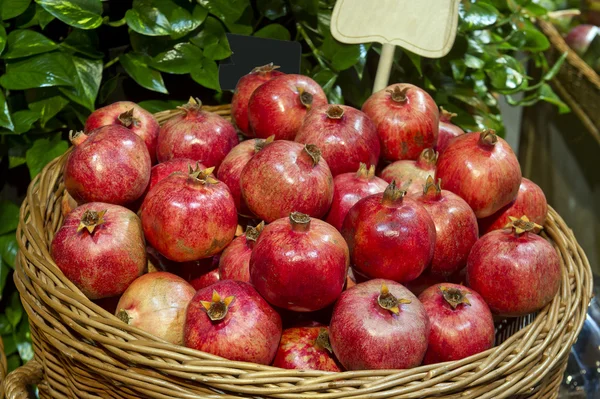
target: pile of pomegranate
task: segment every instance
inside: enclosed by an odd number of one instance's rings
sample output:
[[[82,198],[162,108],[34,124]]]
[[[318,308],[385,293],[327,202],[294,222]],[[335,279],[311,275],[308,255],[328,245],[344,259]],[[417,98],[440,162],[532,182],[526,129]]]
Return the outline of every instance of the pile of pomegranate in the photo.
[[[72,147],[64,172],[63,223],[52,241],[52,257],[64,275],[88,297],[123,321],[168,342],[193,348],[230,359],[294,369],[325,370],[400,369],[461,359],[494,347],[494,321],[535,312],[549,303],[558,292],[561,276],[559,256],[551,244],[538,235],[547,215],[547,203],[541,188],[521,176],[520,164],[508,144],[492,130],[466,133],[451,122],[452,114],[438,108],[429,93],[411,84],[394,84],[372,95],[360,110],[348,106],[329,104],[322,88],[307,76],[280,73],[272,64],[257,68],[239,81],[232,103],[233,123],[203,109],[200,102],[192,99],[161,127],[151,114],[132,102],[118,102],[91,113],[84,132],[72,134]]]

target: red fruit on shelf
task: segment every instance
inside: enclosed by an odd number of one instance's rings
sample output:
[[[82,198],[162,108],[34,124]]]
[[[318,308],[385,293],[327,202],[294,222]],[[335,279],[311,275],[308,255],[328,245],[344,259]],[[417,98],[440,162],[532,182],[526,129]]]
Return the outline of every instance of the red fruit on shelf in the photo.
[[[559,257],[556,251],[550,243],[534,232],[542,227],[532,222],[525,216],[519,219],[511,217],[512,229],[496,230],[486,234],[478,240],[472,249],[467,262],[467,284],[482,296],[494,314],[505,316],[519,316],[531,313],[542,308],[554,298],[560,286],[561,274]]]
[[[192,299],[188,307],[184,330],[184,342],[185,346],[236,361],[244,361],[267,365],[271,364],[276,353],[282,332],[281,318],[256,291],[250,284],[231,280],[225,280],[198,291]]]
[[[139,218],[131,211],[121,206],[104,203],[92,202],[80,206],[69,213],[52,241],[51,252],[55,263],[68,279],[72,282],[90,299],[100,299],[122,294],[133,281],[145,272],[147,266],[145,242]]]
[[[436,177],[442,180],[445,189],[458,195],[468,203],[478,218],[489,216],[508,204],[516,197],[521,181],[521,170],[517,158],[506,141],[496,135],[493,130],[485,130],[481,132],[467,133],[454,139],[440,156],[437,163]]]
[[[327,98],[319,84],[307,76],[291,74],[276,77],[262,84],[253,92],[248,104],[248,117],[251,135],[260,138],[267,138],[274,135],[276,140],[294,140],[306,114],[312,108],[327,104]]]
[[[166,258],[178,262],[192,261],[213,256],[218,253],[232,241],[237,227],[237,214],[233,198],[226,185],[211,176],[213,168],[203,170],[190,168],[189,173],[176,172],[160,182],[146,196],[140,211],[145,236],[149,243]]]
[[[119,205],[131,204],[143,194],[148,184],[150,178],[151,164],[149,153],[143,140],[127,128],[117,125],[109,125],[98,128],[87,135],[82,132],[71,134],[71,142],[75,145],[66,162],[64,174],[65,187],[70,195],[79,203],[94,202],[104,202]]]
[[[359,201],[350,209],[343,223],[342,234],[348,244],[354,270],[370,278],[382,278],[400,282],[415,280],[430,263],[433,257],[436,239],[436,232],[434,222],[425,208],[411,198],[404,198],[405,192],[397,188],[393,181],[382,193],[369,196]]]
[[[287,369],[308,370],[317,370],[338,372],[341,371],[332,354],[332,350],[329,341],[329,335],[327,327],[323,326],[316,326],[314,327],[297,327],[284,330],[281,339],[273,364],[273,366]]]
[[[190,167],[199,168],[202,170],[207,168],[203,164],[188,158],[176,158],[165,162],[154,165],[151,169],[150,180],[143,195],[136,201],[136,208],[140,207],[148,192],[160,181],[171,175],[173,172],[188,172]]]
[[[89,133],[100,127],[108,125],[117,125],[125,127],[143,139],[148,150],[152,164],[156,164],[156,150],[157,142],[160,126],[152,114],[135,103],[127,101],[119,101],[98,109],[91,114],[86,121],[84,131]]]
[[[239,281],[250,282],[249,264],[252,251],[264,227],[264,222],[262,222],[255,227],[248,226],[244,234],[234,239],[225,249],[220,257],[219,268],[219,275],[222,280],[230,279]]]
[[[420,365],[426,352],[430,328],[428,317],[423,306],[415,296],[402,285],[389,280],[377,279],[359,284],[343,293],[335,305],[329,329],[331,346],[335,355],[346,370],[390,369],[406,369]]]
[[[421,194],[428,176],[435,175],[438,153],[431,148],[427,148],[421,152],[416,161],[410,160],[403,160],[394,162],[384,168],[380,175],[382,179],[389,183],[395,181],[397,186],[400,187],[409,194]]]
[[[493,316],[483,298],[476,292],[464,286],[448,283],[443,283],[432,286],[419,295],[418,299],[424,307],[429,319],[431,327],[431,332],[429,336],[428,346],[423,363],[428,364],[459,360],[489,349],[494,346],[495,330]]]
[[[332,226],[318,219],[312,219],[307,215],[293,211],[289,216],[275,221],[265,227],[253,249],[250,259],[250,281],[260,294],[272,305],[285,309],[301,312],[308,312],[322,309],[336,300],[342,291],[346,278],[349,262],[348,247],[339,232]]]
[[[239,130],[246,136],[252,136],[249,126],[248,117],[248,106],[250,98],[254,91],[262,84],[276,77],[285,74],[275,69],[280,68],[271,63],[263,66],[254,68],[249,74],[243,76],[237,83],[231,102],[231,114],[234,121]]]
[[[334,177],[342,173],[353,172],[359,167],[360,163],[376,164],[380,154],[380,145],[375,125],[364,113],[354,108],[343,105],[325,105],[310,109],[295,138],[296,143],[313,144],[318,146]]]
[[[461,128],[451,123],[451,119],[457,115],[447,111],[440,107],[440,114],[439,129],[437,141],[436,145],[434,147],[435,150],[440,153],[444,151],[447,147],[451,139],[466,133],[461,129]]]
[[[575,26],[568,34],[565,38],[566,43],[580,56],[583,56],[587,51],[591,43],[600,31],[597,26],[588,24],[580,24],[582,25]]]
[[[240,178],[242,197],[249,208],[258,218],[270,222],[289,215],[293,211],[305,213],[312,217],[321,218],[327,213],[332,202],[334,189],[332,175],[326,162],[321,156],[320,151],[315,145],[304,145],[290,141],[280,140],[270,144],[251,158],[242,171]]]
[[[422,89],[411,84],[397,83],[371,95],[363,105],[362,110],[376,124],[381,146],[382,155],[385,160],[392,161],[410,159],[415,160],[424,149],[434,147],[438,136],[439,114],[437,106],[429,94]]]

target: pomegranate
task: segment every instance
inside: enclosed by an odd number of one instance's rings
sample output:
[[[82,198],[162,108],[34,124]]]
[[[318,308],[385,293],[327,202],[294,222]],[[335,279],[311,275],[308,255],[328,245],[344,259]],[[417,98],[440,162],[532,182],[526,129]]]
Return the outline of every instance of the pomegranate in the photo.
[[[190,98],[189,102],[180,108],[184,113],[171,118],[163,124],[160,130],[157,147],[157,156],[159,163],[175,158],[188,158],[199,161],[208,167],[214,167],[218,170],[220,164],[226,156],[240,141],[232,124],[222,117],[214,113],[203,111],[201,101]]]
[[[77,203],[93,202],[105,202],[118,205],[124,205],[132,203],[143,194],[150,179],[151,162],[147,149],[143,140],[128,129],[118,125],[108,125],[92,131],[89,136],[82,132],[70,134],[70,138],[75,147],[69,155],[65,168],[64,174],[65,188]]]
[[[429,320],[423,306],[411,292],[400,284],[389,280],[375,279],[360,284],[342,293],[334,308],[330,326],[330,343],[336,357],[346,370],[389,369],[404,369],[419,366],[426,352],[430,328]]]
[[[219,274],[221,279],[225,280],[230,279],[247,282],[250,282],[250,275],[249,268],[250,256],[258,238],[264,227],[264,222],[262,222],[255,227],[248,226],[245,234],[236,238],[225,249],[220,257],[219,268]]]
[[[240,178],[242,197],[251,211],[259,218],[268,222],[287,216],[293,211],[305,213],[312,217],[321,218],[327,213],[332,202],[333,196],[333,178],[326,162],[321,156],[319,149],[313,145],[304,145],[293,142],[281,140],[273,142],[255,155],[246,165],[242,171]]]
[[[321,87],[312,79],[302,75],[289,74],[276,77],[262,84],[253,92],[248,104],[248,120],[252,135],[261,138],[266,138],[274,135],[276,140],[294,140],[297,132],[302,124],[303,120],[309,109],[327,104],[327,98]]]
[[[215,268],[207,272],[200,274],[199,270],[194,270],[190,276],[188,281],[195,290],[199,290],[211,286],[216,283],[220,281],[220,277],[218,268]]]
[[[285,74],[275,69],[280,68],[271,63],[263,66],[254,68],[251,72],[240,79],[237,84],[231,102],[231,113],[237,127],[246,136],[251,136],[248,120],[248,103],[253,92],[262,84],[276,77]]]
[[[519,217],[526,215],[533,222],[543,226],[547,217],[548,209],[546,198],[541,188],[530,180],[523,177],[515,200],[492,215],[478,220],[480,233],[482,235],[493,230],[502,229],[510,222],[509,216]]]
[[[344,173],[339,175],[334,178],[334,192],[332,204],[326,219],[327,222],[341,231],[343,222],[349,210],[361,199],[367,196],[383,192],[388,185],[385,181],[375,176],[375,166],[371,165],[368,170],[365,164],[361,163],[356,173]]]
[[[189,158],[175,158],[156,165],[152,167],[150,181],[147,188],[147,192],[151,190],[156,184],[175,172],[188,172],[191,167],[203,170],[207,168],[206,166]]]
[[[165,257],[176,262],[191,261],[209,257],[219,252],[233,240],[237,225],[237,215],[233,198],[227,186],[211,176],[214,167],[203,170],[190,168],[189,174],[177,172],[159,182],[147,195],[140,210],[144,233],[149,243]]]
[[[425,208],[434,222],[436,230],[436,238],[434,254],[430,267],[431,273],[446,276],[455,273],[466,265],[467,258],[472,247],[479,237],[477,219],[471,208],[463,199],[449,191],[441,189],[440,182],[434,183],[433,178],[429,176],[423,191],[422,195],[412,197]]]
[[[245,361],[267,365],[271,363],[276,353],[282,332],[281,318],[256,291],[250,284],[232,280],[225,280],[198,291],[192,299],[188,306],[184,329],[184,342],[185,346],[237,361]]]
[[[401,282],[411,281],[418,277],[430,263],[433,257],[436,239],[436,229],[432,219],[425,208],[411,198],[404,198],[405,192],[396,188],[393,181],[382,194],[374,194],[359,201],[350,209],[343,223],[342,234],[348,244],[354,270],[370,278],[383,278]]]
[[[228,186],[233,196],[238,213],[249,216],[252,214],[245,203],[241,198],[240,177],[243,169],[250,159],[259,151],[274,140],[273,136],[266,139],[255,139],[247,140],[242,142],[232,149],[222,162],[217,175],[218,179]]]
[[[389,183],[395,180],[400,187],[409,194],[417,194],[422,193],[426,180],[429,175],[435,175],[436,166],[438,155],[433,149],[427,148],[421,152],[416,161],[406,160],[397,161],[384,168],[380,175],[382,179]]]
[[[438,159],[436,177],[441,179],[444,184],[445,189],[457,194],[467,202],[479,219],[491,215],[508,204],[516,197],[521,180],[521,171],[517,158],[506,141],[496,135],[493,130],[485,130],[481,132],[467,133],[454,139]]]
[[[431,327],[427,351],[423,363],[428,364],[459,360],[489,349],[494,346],[495,330],[493,316],[483,298],[476,292],[463,286],[449,283],[435,285],[425,290],[418,298],[424,307],[429,319]]]
[[[451,139],[452,139],[465,133],[461,128],[451,123],[451,119],[458,114],[448,112],[442,107],[440,107],[440,114],[439,129],[437,143],[434,147],[435,150],[440,153],[444,151],[447,147]]]
[[[481,295],[494,314],[505,316],[520,316],[539,310],[552,300],[560,288],[561,274],[559,256],[550,243],[534,233],[542,227],[530,221],[524,216],[519,219],[510,216],[512,229],[496,230],[486,234],[475,243],[468,258],[467,267],[467,284]]]
[[[418,296],[425,290],[433,285],[448,282],[453,280],[454,275],[450,276],[444,276],[437,274],[433,274],[430,268],[427,268],[417,279],[405,283],[404,286],[411,291],[414,295]]]
[[[420,88],[410,84],[398,83],[390,86],[371,95],[363,105],[362,110],[375,123],[381,144],[382,154],[385,160],[392,161],[410,159],[416,159],[424,149],[433,147],[436,142],[438,134],[439,114],[437,106],[429,94]]]
[[[84,131],[89,133],[100,127],[108,125],[115,125],[124,126],[143,139],[149,152],[152,164],[156,164],[156,150],[157,142],[160,126],[152,114],[133,102],[125,101],[119,101],[98,109],[91,114],[86,121]]]
[[[312,219],[307,215],[293,211],[288,218],[279,219],[265,227],[253,249],[250,259],[250,280],[260,294],[270,303],[281,308],[302,312],[307,312],[319,310],[334,302],[342,291],[346,278],[349,261],[348,247],[339,232],[332,226],[318,219]]]
[[[132,326],[139,328],[175,345],[183,345],[183,328],[187,306],[195,294],[196,290],[182,278],[167,272],[157,272],[144,275],[136,279],[121,296],[117,306],[116,316],[124,322]]]
[[[342,173],[353,172],[359,167],[360,163],[376,164],[380,154],[380,145],[375,125],[364,113],[354,108],[343,105],[324,105],[311,109],[308,113],[295,138],[296,142],[307,144],[314,144],[319,147],[334,177]]]
[[[565,38],[566,43],[580,56],[583,56],[587,51],[591,43],[599,32],[598,27],[593,25],[586,24],[582,24],[575,27],[571,30]]]
[[[51,253],[56,264],[66,277],[82,291],[89,299],[99,299],[122,294],[134,280],[145,272],[147,264],[144,238],[139,218],[131,211],[121,206],[104,203],[93,202],[79,206],[67,215],[51,244]]]
[[[329,341],[329,336],[328,329],[323,326],[317,326],[313,327],[300,327],[284,329],[279,346],[272,366],[288,369],[309,370],[317,370],[338,372],[341,371],[332,354],[332,350]]]

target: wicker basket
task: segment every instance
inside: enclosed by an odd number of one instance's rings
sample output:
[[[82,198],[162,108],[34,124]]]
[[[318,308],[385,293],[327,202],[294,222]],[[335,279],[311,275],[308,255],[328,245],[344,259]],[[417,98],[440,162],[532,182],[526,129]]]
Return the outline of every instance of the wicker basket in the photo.
[[[20,250],[15,280],[30,321],[36,359],[8,376],[5,385],[8,399],[26,398],[26,384],[37,383],[41,398],[205,398],[226,399],[239,398],[324,399],[351,398],[355,399],[412,398],[556,398],[570,349],[581,329],[592,292],[591,270],[584,254],[564,221],[551,208],[544,233],[561,255],[562,277],[560,292],[552,302],[530,319],[531,323],[513,334],[493,349],[459,361],[425,366],[407,370],[379,370],[336,373],[313,371],[284,370],[268,366],[225,360],[216,356],[168,343],[124,323],[87,299],[56,267],[49,253],[50,242],[62,221],[60,204],[64,189],[62,173],[66,155],[51,161],[31,184],[22,207],[17,235]],[[161,122],[173,115],[173,111],[156,115]],[[222,107],[214,110],[226,116],[230,108]]]

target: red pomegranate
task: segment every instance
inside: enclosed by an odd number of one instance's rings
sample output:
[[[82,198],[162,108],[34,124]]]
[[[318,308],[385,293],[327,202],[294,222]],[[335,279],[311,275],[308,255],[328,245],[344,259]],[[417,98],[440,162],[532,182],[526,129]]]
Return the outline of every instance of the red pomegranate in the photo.
[[[184,330],[184,342],[185,346],[223,357],[231,360],[257,363],[267,365],[271,363],[276,353],[282,332],[281,318],[256,291],[250,284],[232,280],[225,280],[198,291],[188,306]]]
[[[236,208],[241,215],[251,216],[252,214],[245,203],[241,198],[240,178],[243,169],[250,159],[258,152],[274,140],[273,136],[266,139],[255,139],[247,140],[242,142],[232,149],[222,162],[217,175],[218,179],[228,186],[234,198]]]
[[[175,345],[183,345],[183,328],[187,306],[193,297],[196,291],[191,285],[181,278],[173,274],[165,272],[157,272],[144,275],[136,279],[121,296],[117,306],[116,316],[124,322],[132,326],[139,328]]]
[[[240,131],[246,136],[251,136],[248,120],[248,103],[253,92],[262,84],[276,77],[285,74],[275,69],[280,68],[271,63],[263,66],[254,68],[251,72],[240,79],[237,84],[231,102],[231,112],[233,120]]]
[[[566,43],[580,56],[583,56],[587,51],[591,43],[598,34],[599,30],[597,26],[588,24],[583,24],[575,27],[571,30],[565,38]]]
[[[55,263],[68,279],[72,282],[90,299],[105,298],[122,294],[133,281],[145,272],[147,265],[145,243],[139,218],[131,211],[121,206],[104,203],[92,202],[80,206],[69,213],[52,241],[51,252]]]
[[[258,238],[264,227],[264,222],[262,222],[255,227],[248,226],[245,234],[234,239],[225,249],[220,257],[219,268],[219,275],[222,280],[230,279],[239,281],[250,282],[250,275],[249,268],[250,256]]]
[[[404,369],[419,366],[426,352],[430,328],[430,324],[424,307],[412,293],[401,285],[389,280],[376,279],[359,284],[343,293],[335,305],[330,325],[330,342],[335,355],[346,370],[387,369]]]
[[[433,257],[436,239],[436,232],[434,223],[426,209],[411,198],[404,198],[405,192],[396,188],[393,181],[382,194],[374,194],[359,201],[350,209],[343,223],[342,234],[348,244],[354,270],[370,278],[383,278],[401,282],[411,281],[418,277],[430,263]]]
[[[312,217],[321,218],[327,213],[332,202],[333,196],[333,178],[326,162],[321,156],[319,149],[313,145],[304,145],[290,141],[280,140],[272,143],[256,154],[246,165],[241,174],[240,181],[242,197],[251,211],[259,218],[268,222],[287,216],[293,211],[305,213]]]
[[[104,202],[119,205],[131,204],[143,194],[150,179],[151,162],[147,149],[143,140],[128,129],[118,125],[109,125],[98,128],[87,135],[82,132],[71,134],[70,138],[75,147],[69,155],[65,168],[64,175],[65,187],[70,195],[79,203],[92,202]]]
[[[430,267],[431,273],[446,276],[453,274],[465,266],[470,250],[479,237],[477,219],[471,208],[463,199],[449,191],[441,189],[440,182],[434,183],[433,178],[429,176],[422,194],[412,197],[425,208],[434,222],[436,230],[436,238],[434,254]]]
[[[427,351],[423,363],[428,364],[459,360],[489,349],[494,346],[495,332],[493,317],[487,305],[481,296],[476,292],[463,286],[449,283],[435,285],[425,290],[418,298],[424,307],[429,319],[431,326]]]
[[[303,75],[290,74],[276,77],[262,84],[253,92],[248,104],[248,117],[251,134],[262,139],[274,135],[276,140],[294,140],[297,132],[302,124],[304,117],[311,108],[327,104],[327,98],[321,87],[312,79]]]
[[[444,151],[447,147],[451,139],[452,139],[465,133],[461,128],[451,123],[451,119],[458,114],[448,112],[442,107],[440,107],[440,113],[439,130],[438,134],[437,143],[434,147],[435,150],[440,153]]]
[[[432,286],[436,284],[445,283],[451,283],[462,284],[465,282],[463,272],[462,274],[463,269],[451,275],[447,276],[432,273],[430,268],[428,268],[416,279],[411,281],[404,284],[403,285],[412,292],[415,296],[419,296],[423,291]]]
[[[284,330],[281,339],[273,364],[273,366],[287,369],[310,370],[317,370],[338,372],[341,371],[332,354],[332,350],[329,341],[329,335],[327,327],[321,326],[313,327],[301,327],[291,328]]]
[[[348,247],[339,232],[332,226],[318,219],[312,219],[307,215],[293,211],[288,218],[279,219],[265,227],[253,249],[250,259],[250,280],[259,293],[270,303],[281,308],[301,312],[307,312],[319,310],[334,302],[342,291],[346,278],[349,261]]]
[[[429,94],[420,88],[410,84],[398,83],[390,86],[371,95],[363,105],[362,110],[375,123],[380,141],[383,158],[389,161],[409,159],[416,159],[424,149],[433,147],[436,142],[438,134],[439,114],[437,106]]]
[[[467,267],[467,284],[481,295],[493,313],[503,316],[520,316],[539,310],[552,300],[560,288],[561,274],[559,256],[550,243],[534,232],[542,227],[532,222],[525,216],[520,219],[510,217],[513,229],[496,230],[486,234],[475,243],[468,258]]]
[[[375,166],[371,165],[368,170],[365,164],[361,163],[357,172],[353,173],[346,173],[339,175],[334,178],[334,194],[332,204],[326,219],[327,222],[341,231],[343,222],[349,210],[361,199],[367,196],[383,192],[388,185],[385,181],[375,176]]]
[[[342,173],[353,172],[359,167],[360,163],[376,164],[380,154],[380,145],[375,125],[364,113],[354,108],[343,105],[324,105],[311,109],[308,113],[295,138],[296,142],[307,144],[314,144],[318,146],[334,177]]]
[[[91,114],[86,121],[84,131],[89,133],[100,127],[108,125],[115,125],[124,126],[143,139],[149,152],[152,164],[156,164],[156,150],[157,142],[160,126],[152,114],[133,102],[125,101],[119,101],[98,109]]]
[[[218,170],[221,163],[226,156],[240,141],[232,124],[222,117],[214,113],[203,111],[200,101],[190,98],[189,102],[180,108],[184,113],[171,118],[162,125],[158,138],[157,155],[159,163],[175,158],[188,158],[199,161],[208,167],[214,167]]]
[[[158,183],[175,172],[182,172],[184,173],[189,172],[190,168],[195,169],[199,168],[199,169],[203,170],[207,168],[206,166],[189,158],[175,158],[156,165],[152,167],[150,181],[148,185],[147,191],[149,191]]]
[[[174,173],[157,184],[147,195],[140,210],[144,233],[149,243],[165,257],[176,262],[191,261],[212,256],[218,253],[232,241],[237,227],[237,215],[233,198],[227,186],[210,175],[214,168],[202,170],[198,168],[188,174],[179,172]]]
[[[396,184],[409,194],[418,194],[423,192],[423,188],[428,176],[435,175],[438,153],[431,148],[427,148],[421,152],[416,161],[406,160],[396,161],[384,168],[380,175],[382,179],[389,183],[395,180]]]
[[[492,215],[478,220],[479,224],[479,230],[481,235],[494,230],[503,229],[510,221],[509,217],[511,216],[519,218],[525,214],[533,222],[543,226],[545,223],[548,211],[548,207],[545,195],[540,187],[527,178],[522,178],[520,186],[516,198],[506,206],[502,208]]]
[[[478,218],[489,216],[508,204],[516,197],[521,180],[521,171],[517,158],[506,141],[496,135],[493,130],[485,130],[481,132],[466,133],[454,139],[438,159],[436,177],[441,179],[446,189],[458,195],[466,201],[473,210]]]

